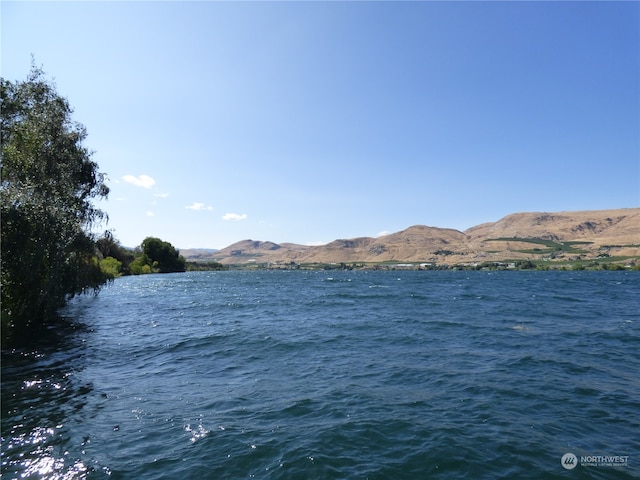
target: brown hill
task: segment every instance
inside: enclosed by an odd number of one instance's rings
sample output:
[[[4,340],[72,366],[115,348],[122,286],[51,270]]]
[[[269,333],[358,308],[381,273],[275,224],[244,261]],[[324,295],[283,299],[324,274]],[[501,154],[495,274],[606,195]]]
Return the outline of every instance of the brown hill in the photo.
[[[277,244],[273,242],[267,241],[242,240],[216,252],[207,259],[226,264],[263,263],[272,263],[291,262],[290,258],[299,252],[303,252],[311,247],[307,246],[290,243]]]
[[[288,243],[278,244],[271,242],[244,240],[212,254],[208,260],[214,260],[226,264],[342,263],[414,262],[455,264],[512,259],[539,259],[546,255],[553,258],[594,258],[603,254],[622,256],[640,256],[640,208],[550,213],[540,212],[510,214],[496,222],[486,223],[470,228],[464,232],[452,229],[416,225],[399,232],[377,238],[367,237],[337,240],[321,246],[307,246]]]
[[[557,243],[574,242],[583,242],[576,245],[575,249],[584,252],[579,254],[568,249],[567,253],[550,256],[556,258],[595,258],[602,255],[625,256],[640,256],[640,208],[590,211],[577,211],[552,213],[542,212],[534,212],[510,214],[496,222],[486,223],[465,230],[468,239],[468,253],[475,258],[481,260],[497,260],[506,258],[517,259],[530,259],[539,258],[550,250],[530,242],[497,240],[501,239],[538,239],[552,241]],[[541,254],[531,253],[537,246]]]
[[[583,240],[604,242],[610,239],[625,243],[637,242],[640,238],[640,209],[619,209],[615,210],[586,211],[551,213],[518,213],[509,215],[496,222],[479,225],[464,231],[470,240],[505,237],[536,238],[558,241],[576,241]]]
[[[190,248],[192,249],[181,249],[179,252],[183,257],[195,262],[198,261],[207,261],[214,253],[218,251],[217,249]]]

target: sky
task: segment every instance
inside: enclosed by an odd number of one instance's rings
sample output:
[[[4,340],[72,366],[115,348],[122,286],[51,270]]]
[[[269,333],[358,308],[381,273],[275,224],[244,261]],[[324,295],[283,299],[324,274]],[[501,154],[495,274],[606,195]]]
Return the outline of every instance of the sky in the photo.
[[[462,230],[515,212],[588,210],[640,207],[640,2],[527,2],[241,1],[237,2],[105,1],[1,1],[1,77],[11,81],[26,80],[33,58],[74,108],[73,118],[88,129],[85,144],[108,179],[110,196],[98,204],[110,217],[106,226],[123,245],[132,247],[154,235],[180,248],[222,248],[244,239],[315,245],[338,239],[389,234],[417,224]]]

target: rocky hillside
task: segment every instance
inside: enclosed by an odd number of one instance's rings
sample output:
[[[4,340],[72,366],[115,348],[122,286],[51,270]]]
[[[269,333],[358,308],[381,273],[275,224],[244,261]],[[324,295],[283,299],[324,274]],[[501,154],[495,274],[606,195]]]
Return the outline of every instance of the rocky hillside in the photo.
[[[502,237],[511,237],[538,238],[557,241],[576,241],[583,240],[604,243],[637,243],[640,239],[640,209],[620,209],[616,210],[588,211],[549,213],[523,213],[511,214],[496,222],[479,225],[466,230],[465,234],[472,240]]]
[[[372,263],[395,262],[430,263],[454,265],[488,261],[558,259],[572,260],[596,258],[604,255],[612,257],[640,257],[640,208],[626,209],[548,213],[518,213],[509,215],[495,222],[479,225],[462,232],[452,229],[416,225],[399,232],[377,238],[365,237],[337,240],[322,246],[308,246],[286,243],[281,244],[265,241],[244,240],[213,253],[207,260],[214,260],[226,264],[245,264],[332,263]],[[200,255],[196,260],[205,261]]]

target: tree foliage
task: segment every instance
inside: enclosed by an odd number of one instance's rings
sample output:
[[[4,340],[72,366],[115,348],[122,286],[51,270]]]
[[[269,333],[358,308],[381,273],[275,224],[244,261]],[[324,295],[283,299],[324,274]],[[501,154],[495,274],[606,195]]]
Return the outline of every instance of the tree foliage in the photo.
[[[135,260],[130,264],[132,274],[185,272],[185,260],[174,247],[170,243],[155,237],[146,237],[142,243],[141,248],[141,253],[136,256]]]
[[[119,277],[122,273],[122,262],[110,256],[105,258],[100,261],[100,269],[107,275],[112,278]]]
[[[84,126],[71,119],[72,110],[67,100],[58,94],[54,85],[46,79],[42,70],[34,66],[26,81],[12,82],[0,79],[1,144],[2,160],[0,167],[2,311],[3,337],[46,322],[69,297],[90,289],[97,289],[109,278],[100,268],[95,241],[89,233],[91,226],[101,221],[105,215],[93,205],[94,199],[108,196],[108,189],[91,153],[83,144],[87,134]]]
[[[107,230],[96,242],[97,248],[102,258],[106,260],[112,258],[119,262],[118,273],[116,276],[121,275],[126,275],[130,274],[130,265],[134,260],[134,253],[133,251],[122,246],[117,239],[113,236],[112,232]],[[110,263],[105,264],[103,259],[101,266],[104,270]]]

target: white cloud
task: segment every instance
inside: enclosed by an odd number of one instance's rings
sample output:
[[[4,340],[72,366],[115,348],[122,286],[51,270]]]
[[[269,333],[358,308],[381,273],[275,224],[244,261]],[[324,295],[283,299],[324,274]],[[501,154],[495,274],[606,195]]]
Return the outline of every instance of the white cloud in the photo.
[[[147,211],[146,214],[147,216],[151,217],[155,216],[154,212],[151,211]]]
[[[163,198],[167,198],[169,195],[169,193],[157,193],[153,195],[155,196],[153,197]]]
[[[221,217],[223,220],[234,221],[244,220],[249,217],[248,216],[247,214],[227,213]]]
[[[156,182],[152,177],[145,175],[141,175],[137,177],[130,175],[126,175],[122,177],[124,181],[133,185],[148,189],[152,187]]]
[[[195,211],[212,211],[214,207],[208,206],[207,206],[203,203],[195,202],[191,205],[184,208],[189,209]]]
[[[387,231],[381,231],[383,232],[379,232],[376,236],[376,238],[388,235],[389,235],[393,232]]]

